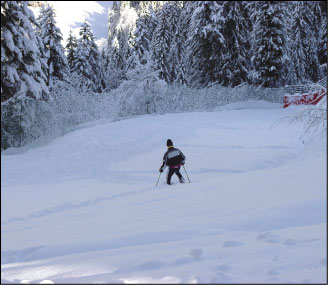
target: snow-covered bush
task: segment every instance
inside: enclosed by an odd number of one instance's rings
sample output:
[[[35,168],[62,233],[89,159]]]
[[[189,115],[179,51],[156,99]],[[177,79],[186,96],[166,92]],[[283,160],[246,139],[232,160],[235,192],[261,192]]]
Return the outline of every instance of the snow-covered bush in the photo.
[[[51,98],[48,102],[40,101],[25,97],[18,100],[2,104],[1,125],[1,150],[10,147],[19,147],[31,142],[36,139],[43,137],[49,140],[71,131],[79,124],[102,119],[111,119],[115,120],[126,117],[137,115],[200,111],[212,111],[217,107],[230,103],[249,100],[262,100],[283,103],[283,92],[279,89],[261,89],[245,85],[234,88],[223,87],[219,85],[213,85],[207,88],[199,89],[194,89],[181,85],[171,85],[162,80],[158,79],[158,74],[151,69],[152,63],[142,65],[141,63],[127,73],[127,79],[118,88],[108,92],[99,93],[93,92],[81,92],[69,83],[61,81],[55,81],[53,90],[51,94]]]
[[[27,144],[38,138],[44,137],[50,140],[71,131],[74,127],[82,123],[105,118],[112,118],[116,117],[114,111],[118,108],[115,104],[115,98],[109,98],[110,94],[88,93],[80,93],[68,83],[59,81],[55,82],[52,94],[52,99],[47,102],[43,101],[38,101],[28,97],[20,97],[15,100],[9,100],[1,104],[1,150],[11,147],[19,147]]]
[[[302,106],[303,108],[290,116],[286,116],[278,120],[274,125],[277,125],[281,123],[286,123],[290,125],[301,122],[304,128],[300,135],[299,139],[304,143],[308,142],[318,135],[322,135],[322,134],[327,132],[327,96],[324,96],[316,105],[312,105]]]
[[[152,79],[147,78],[143,80],[135,80],[131,79],[122,83],[119,88],[109,93],[120,99],[120,109],[119,116],[137,115],[153,113],[157,113],[161,114],[179,112],[206,111],[211,111],[220,106],[230,103],[249,100],[263,100],[276,103],[283,103],[283,95],[284,93],[282,89],[277,89],[257,88],[246,84],[242,86],[234,88],[227,87],[223,87],[219,85],[213,85],[209,87],[201,89],[195,89],[182,85],[167,84],[165,81]]]
[[[44,101],[37,101],[28,97],[21,97],[15,100],[9,100],[1,105],[1,150],[11,147],[19,147],[28,143],[38,138],[48,134],[51,127],[53,112],[50,105]]]
[[[296,113],[296,114],[289,118],[289,123],[293,123],[301,121],[303,123],[304,129],[300,137],[301,141],[305,143],[309,141],[317,135],[323,132],[327,132],[327,96],[323,96],[325,97],[316,105],[312,105],[307,107],[303,110]]]

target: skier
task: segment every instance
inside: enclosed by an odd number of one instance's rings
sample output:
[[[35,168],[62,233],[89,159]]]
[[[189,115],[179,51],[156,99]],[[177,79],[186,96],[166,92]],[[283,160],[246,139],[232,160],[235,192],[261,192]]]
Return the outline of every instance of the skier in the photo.
[[[165,166],[169,166],[169,169],[167,173],[167,184],[171,186],[171,178],[174,173],[178,176],[180,183],[184,183],[185,181],[179,170],[180,170],[181,165],[184,165],[185,163],[186,158],[183,154],[179,149],[173,147],[173,143],[170,138],[167,141],[167,145],[168,149],[163,158],[163,163],[159,170],[161,173],[167,167]]]

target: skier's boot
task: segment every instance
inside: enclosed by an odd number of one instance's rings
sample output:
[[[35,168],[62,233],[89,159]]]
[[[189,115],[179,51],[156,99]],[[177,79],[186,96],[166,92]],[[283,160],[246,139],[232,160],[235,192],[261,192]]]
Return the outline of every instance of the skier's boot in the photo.
[[[180,183],[184,183],[185,181],[182,175],[181,178],[179,178]]]

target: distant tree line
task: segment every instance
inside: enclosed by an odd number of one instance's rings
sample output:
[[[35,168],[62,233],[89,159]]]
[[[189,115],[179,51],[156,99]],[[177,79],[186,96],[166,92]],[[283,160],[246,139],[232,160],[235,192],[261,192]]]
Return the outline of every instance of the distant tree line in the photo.
[[[37,20],[28,7],[27,1],[1,1],[1,103],[17,96],[28,96],[35,99],[48,100],[57,81],[64,81],[84,92],[102,92],[116,88],[126,79],[129,71],[144,66],[158,72],[159,78],[171,84],[180,84],[195,88],[202,88],[214,83],[233,87],[244,83],[271,88],[282,87],[287,84],[298,84],[316,82],[327,74],[327,1],[114,1],[108,13],[108,45],[100,51],[95,42],[95,38],[89,24],[85,21],[81,26],[78,39],[71,33],[66,42],[66,47],[62,47],[62,34],[56,25],[54,9],[47,4],[42,5]]]

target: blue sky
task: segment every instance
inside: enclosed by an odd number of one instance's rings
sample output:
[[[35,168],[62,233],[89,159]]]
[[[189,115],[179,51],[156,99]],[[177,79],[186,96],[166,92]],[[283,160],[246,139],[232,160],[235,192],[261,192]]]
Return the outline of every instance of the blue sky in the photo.
[[[56,19],[57,25],[60,29],[63,35],[63,45],[65,45],[70,31],[71,30],[77,37],[79,32],[79,28],[82,22],[86,19],[90,24],[97,41],[97,44],[101,46],[104,44],[107,38],[107,21],[108,9],[111,5],[112,1],[46,1],[54,8],[56,15]],[[37,18],[38,15],[38,8],[31,8]]]

